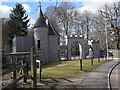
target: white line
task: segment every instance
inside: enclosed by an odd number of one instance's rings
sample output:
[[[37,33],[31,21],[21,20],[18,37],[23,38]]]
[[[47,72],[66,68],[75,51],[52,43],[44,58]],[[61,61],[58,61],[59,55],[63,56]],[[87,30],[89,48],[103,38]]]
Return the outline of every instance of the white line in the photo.
[[[109,70],[108,77],[108,89],[111,90],[112,90],[110,78],[112,72],[115,67],[119,64],[120,64],[120,62],[118,62]]]

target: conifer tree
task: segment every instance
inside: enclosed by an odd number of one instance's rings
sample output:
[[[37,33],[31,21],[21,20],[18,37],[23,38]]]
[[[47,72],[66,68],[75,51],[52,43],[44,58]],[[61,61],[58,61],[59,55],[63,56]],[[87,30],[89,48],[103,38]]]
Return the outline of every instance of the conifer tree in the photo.
[[[29,26],[28,23],[29,22],[28,15],[24,14],[26,13],[26,11],[22,5],[23,4],[16,3],[15,5],[15,9],[14,7],[12,11],[11,9],[10,18],[8,22],[8,30],[9,28],[8,34],[10,39],[12,40],[14,37],[15,36],[23,36],[27,35],[27,27]]]

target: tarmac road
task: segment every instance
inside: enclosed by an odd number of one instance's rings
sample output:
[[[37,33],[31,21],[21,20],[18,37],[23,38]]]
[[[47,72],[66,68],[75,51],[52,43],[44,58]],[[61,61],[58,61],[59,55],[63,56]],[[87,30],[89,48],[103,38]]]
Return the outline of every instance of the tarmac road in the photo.
[[[114,88],[119,88],[120,90],[120,64],[116,67],[114,68],[116,69],[113,69],[110,79],[111,81],[111,87]],[[119,60],[120,60],[120,59],[119,58]]]
[[[107,88],[108,86],[108,73],[111,67],[118,62],[118,59],[115,59],[111,61],[103,64],[99,66],[93,70],[91,70],[93,71],[89,73],[81,83],[79,87],[82,88]]]

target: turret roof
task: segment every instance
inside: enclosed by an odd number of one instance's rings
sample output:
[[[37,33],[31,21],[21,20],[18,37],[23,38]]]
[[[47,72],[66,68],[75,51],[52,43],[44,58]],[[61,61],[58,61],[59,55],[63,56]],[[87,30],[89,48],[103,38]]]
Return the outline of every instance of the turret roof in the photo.
[[[40,11],[38,17],[34,26],[34,28],[39,27],[47,27],[48,29],[48,35],[60,35],[58,33],[53,26],[49,21],[48,19],[48,25],[46,25],[46,21],[44,17],[43,13],[41,9],[41,8],[40,6]]]
[[[46,24],[45,19],[43,13],[41,9],[41,8],[40,6],[40,11],[37,19],[34,27],[46,27]]]

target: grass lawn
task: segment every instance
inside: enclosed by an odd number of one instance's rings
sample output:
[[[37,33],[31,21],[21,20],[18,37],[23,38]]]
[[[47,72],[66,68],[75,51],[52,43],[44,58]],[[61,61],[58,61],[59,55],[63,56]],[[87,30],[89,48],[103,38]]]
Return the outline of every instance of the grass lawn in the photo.
[[[120,58],[120,56],[112,56],[115,58]]]
[[[42,82],[46,82],[50,81],[54,79],[58,79],[72,76],[76,74],[78,74],[88,72],[90,71],[97,66],[98,66],[103,63],[107,61],[103,59],[100,60],[100,64],[97,59],[94,59],[94,63],[93,67],[91,64],[91,60],[90,59],[86,59],[84,60],[83,61],[83,69],[81,72],[80,68],[80,64],[79,62],[81,61],[77,60],[63,61],[56,62],[52,62],[48,64],[43,66],[42,69]],[[38,74],[39,77],[39,71],[37,72]],[[106,60],[109,61],[111,60]]]

